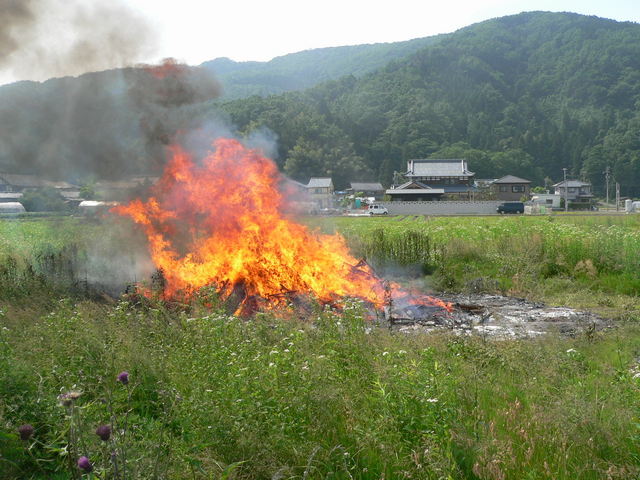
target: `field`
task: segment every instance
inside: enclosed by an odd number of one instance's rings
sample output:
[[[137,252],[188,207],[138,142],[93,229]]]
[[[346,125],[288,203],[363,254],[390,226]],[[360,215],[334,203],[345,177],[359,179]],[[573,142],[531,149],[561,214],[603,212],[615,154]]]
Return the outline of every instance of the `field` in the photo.
[[[111,225],[69,218],[0,221],[0,478],[188,478],[513,479],[637,479],[640,475],[640,332],[638,294],[640,283],[640,221],[634,216],[555,216],[551,217],[447,218],[309,218],[309,227],[343,234],[356,257],[365,257],[383,276],[431,291],[497,293],[585,309],[613,318],[613,328],[568,338],[555,332],[537,338],[488,340],[444,331],[427,335],[400,335],[366,320],[361,301],[346,298],[342,315],[314,304],[304,315],[292,307],[277,316],[267,312],[245,320],[232,316],[213,290],[203,289],[187,303],[168,303],[159,298],[101,296],[94,286],[137,281],[152,270],[138,245],[139,238]],[[95,433],[99,426],[110,426],[111,434],[106,442]],[[92,463],[92,473],[77,468],[79,456]]]

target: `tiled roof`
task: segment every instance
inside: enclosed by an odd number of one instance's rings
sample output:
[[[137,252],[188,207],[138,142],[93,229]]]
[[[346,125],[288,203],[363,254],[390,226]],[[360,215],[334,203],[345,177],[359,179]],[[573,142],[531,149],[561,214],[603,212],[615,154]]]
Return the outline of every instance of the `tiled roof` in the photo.
[[[567,180],[567,183],[569,188],[576,187],[591,186],[591,184],[589,183],[582,182],[575,180]],[[554,184],[554,187],[564,187],[565,182],[563,181],[558,183]]]
[[[332,183],[332,178],[327,178],[322,177],[318,178],[312,178],[310,179],[308,185],[307,183],[307,188],[330,188]]]
[[[351,182],[351,188],[355,191],[381,191],[385,188],[378,182],[362,182],[364,183]]]
[[[386,194],[390,195],[411,194],[430,194],[432,195],[445,193],[444,189],[435,189],[418,181],[412,180],[398,186],[394,189],[390,189],[386,190]]]
[[[525,184],[529,184],[532,182],[531,181],[523,179],[519,177],[512,175],[506,175],[494,181],[493,182],[493,183],[498,184],[519,184],[517,183]]]
[[[471,176],[475,174],[467,169],[467,162],[463,159],[413,159],[408,161],[407,172],[402,175],[406,177],[414,177],[437,176],[442,177]]]
[[[34,175],[16,174],[10,174],[0,173],[0,183],[2,183],[17,187],[27,188],[30,187],[42,187],[46,186],[51,185],[51,183],[40,179]]]

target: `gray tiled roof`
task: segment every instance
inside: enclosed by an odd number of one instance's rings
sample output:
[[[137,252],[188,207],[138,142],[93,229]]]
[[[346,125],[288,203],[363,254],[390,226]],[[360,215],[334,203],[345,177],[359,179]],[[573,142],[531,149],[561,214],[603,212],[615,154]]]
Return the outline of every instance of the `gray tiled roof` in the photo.
[[[307,183],[307,188],[329,188],[331,187],[332,179],[330,178],[321,177],[317,178],[312,178],[310,179],[308,185]]]
[[[14,174],[10,174],[0,173],[0,183],[5,183],[9,185],[26,188],[31,187],[42,187],[50,185],[50,183],[40,179],[34,175]]]
[[[413,159],[408,161],[408,171],[403,175],[406,177],[413,177],[438,176],[442,177],[471,176],[475,174],[467,169],[467,162],[463,159]]]
[[[589,183],[582,182],[575,180],[567,180],[567,183],[569,188],[576,187],[591,186],[591,184]],[[564,181],[552,185],[555,187],[564,187]]]
[[[381,191],[385,188],[378,182],[362,182],[364,183],[351,182],[351,188],[357,191]]]
[[[532,182],[531,181],[523,179],[519,177],[512,175],[506,175],[494,181],[493,182],[493,183],[498,184],[517,184],[515,183],[529,184]]]

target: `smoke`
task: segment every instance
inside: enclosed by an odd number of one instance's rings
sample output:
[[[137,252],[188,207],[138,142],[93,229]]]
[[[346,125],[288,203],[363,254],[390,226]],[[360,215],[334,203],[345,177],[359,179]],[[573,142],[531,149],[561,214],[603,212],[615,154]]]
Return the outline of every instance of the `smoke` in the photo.
[[[133,109],[141,115],[140,130],[144,137],[146,154],[160,164],[164,164],[166,151],[165,147],[174,141],[180,132],[190,132],[200,127],[202,118],[193,107],[218,98],[222,92],[222,87],[207,69],[179,64],[174,59],[166,59],[162,65],[153,66],[149,65],[126,70],[124,76],[128,98]]]
[[[22,82],[0,87],[0,170],[9,173],[26,173],[57,180],[72,180],[89,175],[105,180],[117,180],[140,174],[159,174],[165,160],[165,146],[176,139],[179,132],[191,132],[214,115],[208,103],[220,95],[221,87],[210,71],[167,60],[162,64],[155,66],[146,65],[83,75],[77,78],[52,79],[41,84]]]
[[[112,0],[108,2],[88,2],[84,0],[1,0],[0,5],[0,71],[3,76],[10,75],[16,78],[28,78],[36,80],[60,76],[77,75],[86,72],[131,65],[155,52],[159,39],[158,31],[149,20],[120,0]]]

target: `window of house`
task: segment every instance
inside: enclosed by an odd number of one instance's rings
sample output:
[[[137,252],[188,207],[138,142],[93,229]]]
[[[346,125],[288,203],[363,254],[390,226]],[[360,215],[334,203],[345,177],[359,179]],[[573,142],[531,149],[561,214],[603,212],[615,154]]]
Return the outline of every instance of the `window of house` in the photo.
[[[575,193],[576,189],[575,187],[569,187],[568,190],[569,193]]]
[[[320,188],[316,188],[315,190],[315,194],[322,194],[322,189]]]
[[[500,187],[499,185],[499,191],[502,192],[506,192],[508,191],[507,186],[505,186],[501,185]]]
[[[512,192],[517,193],[524,193],[525,191],[525,186],[521,185],[516,185],[512,186]]]

